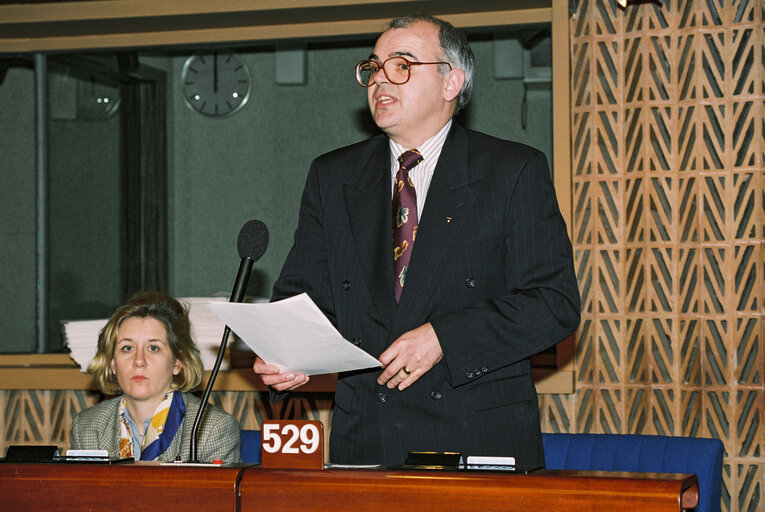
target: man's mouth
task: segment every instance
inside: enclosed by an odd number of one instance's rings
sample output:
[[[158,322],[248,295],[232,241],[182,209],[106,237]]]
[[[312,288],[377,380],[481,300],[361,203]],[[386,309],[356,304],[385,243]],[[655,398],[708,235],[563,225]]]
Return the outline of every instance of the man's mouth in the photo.
[[[391,104],[396,100],[391,96],[384,94],[380,94],[375,96],[375,102],[379,105],[383,105],[383,106]]]

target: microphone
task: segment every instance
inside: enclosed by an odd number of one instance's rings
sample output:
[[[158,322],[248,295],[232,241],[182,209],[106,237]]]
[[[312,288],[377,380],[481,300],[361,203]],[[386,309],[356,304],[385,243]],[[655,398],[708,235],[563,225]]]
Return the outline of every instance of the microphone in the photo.
[[[249,220],[241,229],[238,238],[237,247],[241,262],[229,301],[234,304],[243,302],[253,263],[261,258],[265,252],[269,241],[269,235],[268,230],[264,223],[258,220]],[[231,330],[226,325],[222,338],[220,348],[192,428],[190,448],[190,462],[197,463],[197,436],[199,427],[207,405],[210,394],[224,356],[225,350]]]

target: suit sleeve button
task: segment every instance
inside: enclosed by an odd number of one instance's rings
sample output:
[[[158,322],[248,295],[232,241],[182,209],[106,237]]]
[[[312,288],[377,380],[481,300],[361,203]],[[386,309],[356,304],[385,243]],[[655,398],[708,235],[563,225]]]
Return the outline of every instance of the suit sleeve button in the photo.
[[[361,338],[355,337],[352,339],[352,343],[356,346],[360,346],[362,342]]]
[[[436,400],[440,400],[442,397],[441,391],[435,390],[430,393],[430,395],[431,399]]]
[[[474,288],[476,285],[476,280],[472,278],[467,278],[465,281],[465,286],[469,288]]]
[[[385,403],[387,400],[387,395],[384,393],[380,392],[379,394],[378,392],[377,398],[378,402],[383,403]]]
[[[474,377],[474,373],[472,371],[468,371],[466,374],[466,378],[471,379]]]
[[[349,281],[345,280],[342,284],[342,288],[346,291],[348,291],[349,290],[351,286]]]
[[[485,366],[481,368],[482,373],[487,373],[489,371],[488,367]]]

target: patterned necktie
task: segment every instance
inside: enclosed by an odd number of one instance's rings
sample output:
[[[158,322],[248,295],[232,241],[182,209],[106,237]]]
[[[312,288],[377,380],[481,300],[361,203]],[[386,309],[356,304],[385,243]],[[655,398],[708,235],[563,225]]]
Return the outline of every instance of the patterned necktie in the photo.
[[[409,171],[423,160],[422,155],[414,149],[405,152],[398,158],[400,166],[395,178],[393,197],[393,244],[394,252],[395,300],[399,301],[404,284],[414,241],[416,237],[418,223],[416,194],[415,189],[409,177]]]

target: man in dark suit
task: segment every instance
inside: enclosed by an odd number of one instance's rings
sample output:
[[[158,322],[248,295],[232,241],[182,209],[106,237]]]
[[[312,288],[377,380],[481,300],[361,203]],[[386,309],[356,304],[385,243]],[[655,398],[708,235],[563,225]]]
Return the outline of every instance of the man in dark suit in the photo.
[[[357,81],[368,88],[369,109],[384,135],[325,154],[314,161],[307,177],[294,244],[275,286],[273,300],[307,292],[345,337],[383,362],[383,369],[342,373],[337,384],[331,432],[330,460],[339,463],[402,464],[409,451],[457,451],[467,455],[515,456],[518,466],[544,465],[537,396],[531,377],[529,357],[568,337],[579,325],[580,305],[571,249],[544,155],[535,149],[465,129],[451,120],[456,110],[467,102],[472,87],[473,55],[463,35],[438,18],[417,15],[395,19],[378,40],[371,57],[357,65]],[[258,359],[253,368],[275,392],[294,390],[308,381],[306,375],[284,372]]]

